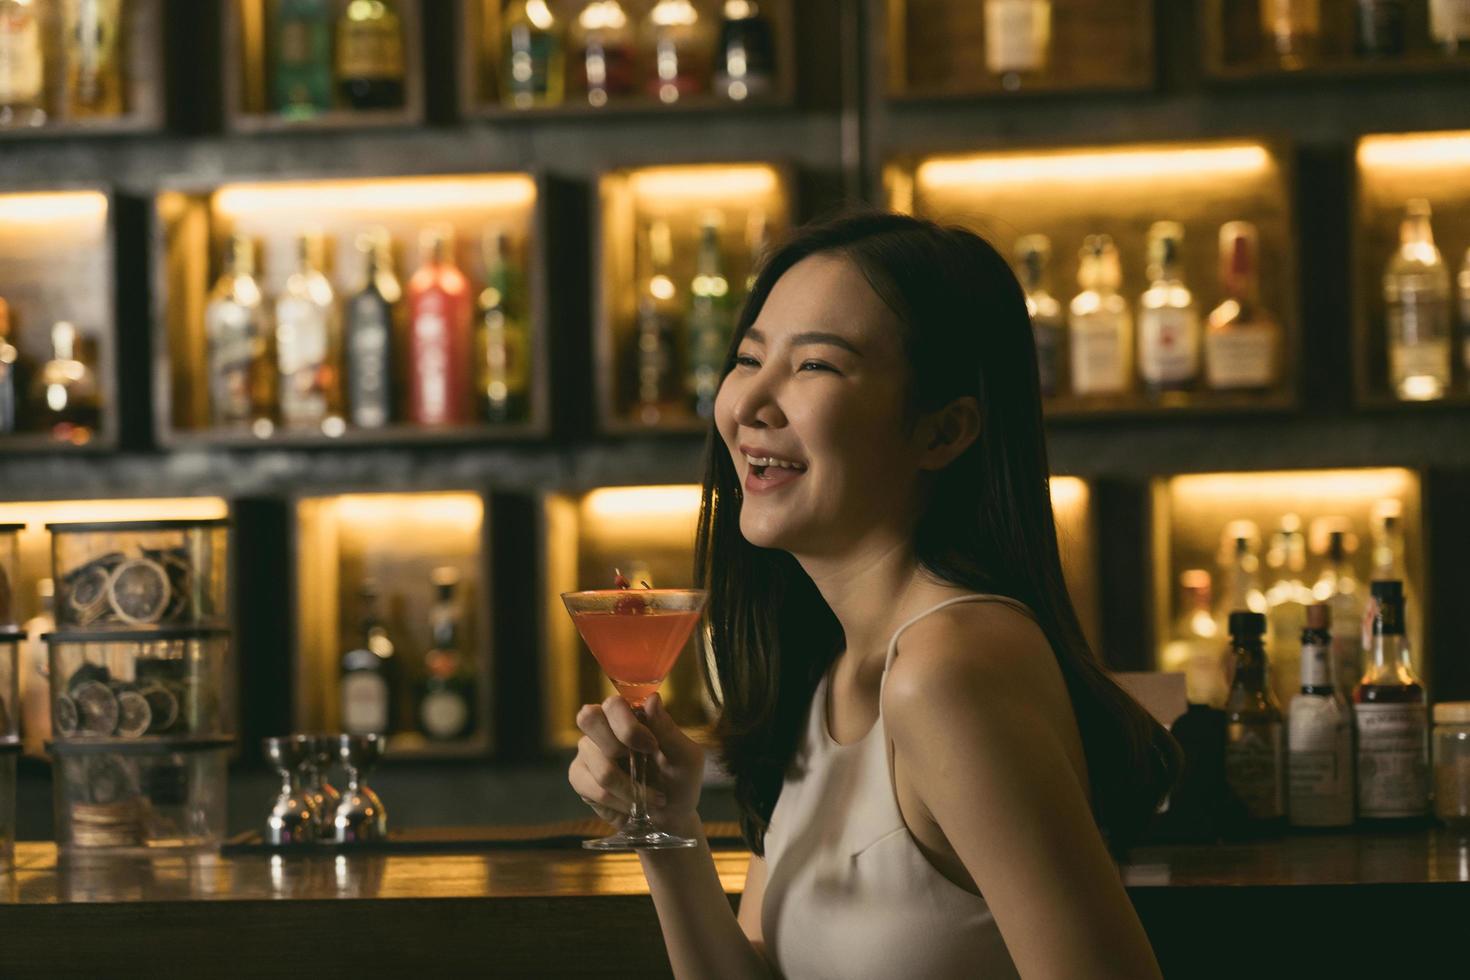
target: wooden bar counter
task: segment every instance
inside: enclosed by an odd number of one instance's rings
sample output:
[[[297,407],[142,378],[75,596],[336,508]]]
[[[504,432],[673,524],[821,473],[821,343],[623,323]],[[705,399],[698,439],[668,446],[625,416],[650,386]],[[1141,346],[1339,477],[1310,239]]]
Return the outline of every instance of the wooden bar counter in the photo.
[[[653,908],[636,856],[595,854],[574,848],[291,855],[260,852],[59,866],[54,844],[20,843],[14,872],[0,876],[0,977],[252,976],[465,977],[667,976],[668,968]],[[1435,830],[1385,834],[1362,833],[1207,846],[1161,845],[1138,848],[1122,871],[1167,976],[1273,976],[1415,976],[1430,963],[1449,966],[1445,976],[1463,976],[1465,924],[1470,923],[1470,843]],[[732,848],[714,851],[721,880],[733,903],[743,886],[747,854]],[[1395,956],[1393,973],[1364,973],[1375,951]]]

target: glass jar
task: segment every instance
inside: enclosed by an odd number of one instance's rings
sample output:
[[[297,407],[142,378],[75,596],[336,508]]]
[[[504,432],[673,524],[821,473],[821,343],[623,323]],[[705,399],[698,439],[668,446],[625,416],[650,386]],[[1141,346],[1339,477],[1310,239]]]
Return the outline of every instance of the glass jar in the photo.
[[[1451,830],[1463,834],[1470,834],[1470,702],[1446,702],[1434,705],[1433,714],[1434,725],[1433,737],[1434,808],[1436,817]]]
[[[220,627],[228,625],[228,520],[175,520],[47,525],[52,537],[52,560],[55,585],[55,618],[59,629],[149,630],[167,626]]]
[[[0,629],[15,626],[19,621],[19,554],[18,537],[25,524],[0,524]]]

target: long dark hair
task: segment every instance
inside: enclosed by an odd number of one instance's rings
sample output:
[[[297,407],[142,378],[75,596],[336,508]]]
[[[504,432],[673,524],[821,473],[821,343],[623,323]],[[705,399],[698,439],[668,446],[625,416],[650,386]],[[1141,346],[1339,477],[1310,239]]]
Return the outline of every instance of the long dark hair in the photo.
[[[965,395],[977,397],[983,416],[980,435],[970,448],[934,477],[916,529],[916,555],[925,571],[957,586],[1012,597],[1032,609],[1060,664],[1085,748],[1096,820],[1116,855],[1142,830],[1178,775],[1182,757],[1172,737],[1105,673],[1086,641],[1062,576],[1052,509],[1035,348],[1023,293],[1002,255],[971,231],[882,212],[853,214],[803,228],[766,258],[742,311],[724,368],[730,372],[740,340],[753,323],[777,280],[799,261],[817,253],[841,255],[853,262],[901,322],[909,372],[906,423]],[[807,574],[788,552],[751,546],[739,531],[740,478],[718,432],[710,431],[696,550],[696,580],[709,591],[709,617],[721,712],[717,727],[723,764],[733,776],[744,838],[755,853],[764,854],[763,836],[799,742],[816,686],[844,645],[841,625]]]

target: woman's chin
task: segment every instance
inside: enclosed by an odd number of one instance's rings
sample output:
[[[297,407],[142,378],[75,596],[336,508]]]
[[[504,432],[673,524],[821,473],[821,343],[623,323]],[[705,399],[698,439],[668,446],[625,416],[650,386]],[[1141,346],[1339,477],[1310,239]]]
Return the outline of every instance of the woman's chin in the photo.
[[[746,541],[753,546],[768,549],[787,549],[790,536],[786,529],[764,521],[751,520],[746,513],[742,513],[741,532]]]

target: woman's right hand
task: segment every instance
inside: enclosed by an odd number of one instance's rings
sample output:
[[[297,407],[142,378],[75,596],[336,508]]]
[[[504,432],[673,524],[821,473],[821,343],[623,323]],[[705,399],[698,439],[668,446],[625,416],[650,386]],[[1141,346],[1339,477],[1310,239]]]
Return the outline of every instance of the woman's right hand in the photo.
[[[632,785],[626,761],[633,750],[649,753],[647,805],[654,822],[664,829],[686,833],[698,826],[697,808],[704,771],[704,749],[682,732],[665,709],[658,693],[645,702],[643,722],[620,696],[611,696],[600,705],[584,705],[577,715],[577,727],[584,733],[568,772],[570,785],[600,818],[621,830],[631,809]]]

